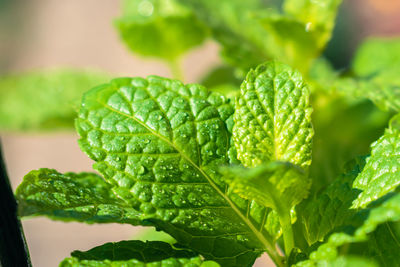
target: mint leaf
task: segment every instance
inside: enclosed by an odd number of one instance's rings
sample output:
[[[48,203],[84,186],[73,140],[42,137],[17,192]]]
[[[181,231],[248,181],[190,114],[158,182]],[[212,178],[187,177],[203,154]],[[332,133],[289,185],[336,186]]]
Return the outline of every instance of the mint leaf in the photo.
[[[221,0],[217,1],[211,0],[205,0],[201,1],[193,0],[180,0],[180,3],[190,8],[203,23],[210,27],[213,38],[222,45],[222,55],[227,62],[246,71],[250,68],[255,66],[272,57],[268,51],[269,37],[267,33],[259,23],[255,15],[257,13],[269,12],[260,1],[254,0],[243,1],[237,0]]]
[[[125,0],[122,7],[123,15],[116,20],[115,24],[120,34],[122,39],[131,50],[144,56],[158,57],[170,61],[174,61],[189,49],[202,43],[207,35],[207,30],[203,24],[195,18],[192,12],[174,0]]]
[[[93,173],[70,173],[62,174],[50,169],[41,169],[32,171],[25,176],[23,181],[17,189],[16,194],[16,198],[19,204],[19,212],[20,216],[31,216],[44,215],[56,220],[71,221],[79,221],[89,223],[126,223],[137,224],[141,219],[140,214],[126,204],[113,193],[109,184],[104,181],[101,177]]]
[[[303,73],[307,73],[313,60],[318,57],[326,42],[319,44],[321,36],[320,32],[310,31],[304,23],[289,16],[278,14],[272,14],[261,19],[262,24],[274,40],[270,48],[274,53],[274,58],[298,69]]]
[[[87,70],[56,69],[49,71],[38,71],[20,74],[7,75],[0,77],[0,130],[5,131],[33,131],[63,129],[71,129],[73,124],[82,94],[89,89],[94,86],[102,83],[109,79],[109,75],[104,73]]]
[[[239,158],[245,167],[256,166],[263,162],[274,161],[287,161],[304,168],[308,167],[311,162],[311,151],[313,132],[311,121],[311,109],[309,103],[309,89],[303,81],[300,73],[281,63],[275,62],[270,62],[261,65],[248,73],[246,80],[242,83],[239,97],[237,98],[234,118],[235,124],[233,131],[233,138]]]
[[[387,222],[395,222],[400,220],[400,194],[395,193],[378,205],[367,210],[360,211],[361,215],[367,212],[367,217],[363,223],[351,233],[339,232],[331,235],[326,243],[322,244],[318,249],[310,254],[310,259],[304,262],[300,262],[297,266],[313,266],[323,264],[329,264],[336,261],[339,255],[338,249],[342,246],[346,245],[350,245],[354,243],[367,242],[371,235],[374,235],[374,231],[379,230],[380,225],[385,224],[389,227],[391,226]],[[385,266],[391,266],[399,262],[396,256],[394,258],[390,255],[397,255],[400,251],[400,246],[398,246],[398,242],[393,234],[391,230],[381,237],[387,240],[381,244],[392,242],[393,246],[390,248],[395,250],[397,253],[387,253],[387,247],[381,248],[370,242],[368,244],[368,250],[365,248],[360,251],[370,257],[371,257],[373,251],[376,253],[374,258]],[[385,254],[390,257],[381,257]]]
[[[375,74],[379,72],[385,72],[390,69],[400,69],[400,38],[370,38],[363,42],[357,50],[352,64],[352,68],[356,75],[362,77],[366,77]]]
[[[352,207],[355,208],[364,208],[371,202],[396,189],[400,182],[398,178],[398,172],[400,157],[400,115],[396,115],[390,122],[390,126],[385,132],[385,134],[371,146],[372,150],[371,155],[367,160],[366,164],[363,170],[354,181],[353,187],[362,191],[354,201]]]
[[[358,98],[368,98],[381,109],[385,111],[400,111],[400,79],[398,74],[400,67],[400,53],[398,52],[400,45],[400,39],[369,39],[360,46],[356,53],[352,66],[352,70],[355,74],[355,77],[342,77],[335,82],[334,87],[342,93]]]
[[[291,208],[297,204],[307,196],[307,190],[310,185],[309,180],[301,169],[290,163],[278,162],[272,162],[248,169],[240,167],[235,167],[223,170],[225,177],[230,181],[229,184],[234,192],[246,199],[254,200],[260,204],[278,211],[278,213],[290,212]]]
[[[317,196],[312,197],[306,200],[306,202],[301,204],[301,211],[299,216],[304,228],[304,235],[309,245],[311,245],[318,241],[322,241],[326,235],[336,228],[348,223],[348,220],[355,214],[356,210],[350,208],[354,199],[358,196],[360,190],[352,188],[353,182],[362,170],[365,164],[365,158],[361,157],[348,164],[348,171],[341,175],[321,193]]]
[[[121,241],[116,243],[108,243],[94,248],[85,252],[79,251],[75,251],[71,253],[72,257],[68,258],[61,262],[60,267],[69,267],[88,266],[92,267],[107,266],[114,267],[121,266],[149,266],[147,267],[155,266],[188,267],[190,266],[197,267],[218,267],[219,265],[214,262],[205,262],[197,255],[190,251],[181,249],[177,250],[167,243],[156,241],[147,242],[137,241]]]
[[[146,217],[146,222],[168,233],[180,243],[200,253],[208,259],[214,259],[225,266],[250,266],[264,248],[274,252],[268,233],[264,229],[264,221],[262,216],[265,212],[265,208],[253,205],[233,194],[228,194],[226,185],[216,171],[218,167],[229,162],[228,152],[230,141],[230,135],[223,118],[225,115],[221,106],[210,104],[216,99],[204,87],[197,85],[183,85],[180,81],[151,76],[146,79],[138,78],[127,78],[115,79],[110,83],[93,89],[85,94],[77,123],[77,130],[81,137],[79,143],[83,151],[96,161],[94,168],[104,175],[105,179],[113,185],[113,191],[139,213]],[[280,258],[275,253],[275,261]]]

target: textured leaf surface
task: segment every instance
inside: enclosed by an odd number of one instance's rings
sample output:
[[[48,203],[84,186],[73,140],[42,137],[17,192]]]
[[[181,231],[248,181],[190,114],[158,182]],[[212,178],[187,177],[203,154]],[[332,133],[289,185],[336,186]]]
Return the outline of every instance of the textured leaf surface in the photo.
[[[350,163],[349,170],[345,174],[341,175],[325,190],[316,197],[312,197],[305,202],[302,206],[300,215],[304,228],[304,235],[309,245],[313,244],[318,241],[323,241],[324,237],[334,229],[347,223],[349,219],[353,216],[356,210],[350,208],[354,199],[358,196],[361,190],[353,189],[352,186],[353,182],[364,166],[365,162],[365,158],[356,158],[358,159]]]
[[[7,131],[32,131],[58,129],[72,129],[77,110],[83,93],[92,87],[109,79],[109,75],[98,72],[79,70],[58,69],[60,70],[49,70],[42,72],[35,72],[5,76],[0,77],[0,130]]]
[[[357,76],[366,77],[377,73],[382,71],[386,71],[389,69],[397,69],[398,73],[400,70],[400,38],[393,38],[389,39],[379,38],[373,38],[365,40],[357,50],[355,57],[353,61],[352,67]]]
[[[55,219],[67,221],[75,220],[90,223],[114,223],[112,222],[137,224],[137,220],[144,219],[139,217],[138,213],[121,200],[117,198],[111,190],[111,186],[107,183],[99,176],[93,173],[81,173],[77,174],[71,173],[61,174],[54,170],[48,169],[33,170],[25,176],[23,181],[16,191],[16,195],[19,205],[19,215],[24,216],[45,215]]]
[[[336,261],[339,254],[338,250],[341,246],[354,243],[367,242],[369,238],[373,235],[379,225],[388,223],[389,222],[395,222],[400,220],[400,194],[396,193],[383,202],[383,203],[368,210],[363,210],[359,213],[363,214],[367,211],[367,217],[363,223],[352,233],[341,232],[332,234],[326,243],[322,244],[318,249],[310,254],[310,259],[307,261],[299,263],[299,266],[313,266],[323,264],[328,264]],[[398,242],[392,231],[386,232],[385,238],[387,243],[394,238],[393,247],[391,248],[397,250],[394,254],[381,249],[378,244],[369,242],[369,246],[373,248],[377,254],[373,256],[377,260],[384,266],[391,266],[398,263],[398,257],[391,255],[397,255],[400,251],[400,247]],[[369,252],[371,252],[371,248],[365,249],[360,253],[365,253],[367,257]],[[371,253],[368,257],[372,257]]]
[[[270,62],[261,65],[248,73],[246,80],[242,83],[239,97],[237,98],[234,118],[235,124],[233,131],[233,137],[239,158],[246,167],[256,166],[265,161],[288,161],[305,169],[311,162],[311,152],[313,131],[311,123],[311,109],[309,105],[309,89],[303,81],[300,73],[283,64],[275,62]]]
[[[362,191],[353,203],[353,208],[364,208],[371,202],[396,189],[400,183],[399,175],[400,165],[400,115],[396,115],[391,121],[388,129],[386,130],[384,135],[371,146],[372,150],[371,155],[367,160],[365,167],[355,180],[353,184],[353,188],[358,189]]]
[[[131,50],[145,56],[150,56],[159,57],[168,60],[174,60],[189,49],[202,43],[207,34],[207,30],[200,21],[198,21],[191,11],[177,3],[175,0],[125,0],[123,3],[123,16],[116,20],[116,25],[123,41],[124,41]]]
[[[230,109],[228,105],[210,104],[218,102],[215,94],[210,94],[204,87],[197,85],[184,85],[180,82],[150,75],[147,79],[137,78],[114,79],[111,83],[96,88],[85,94],[77,123],[77,128],[81,138],[79,142],[82,149],[97,163],[93,166],[113,185],[114,192],[136,210],[146,216],[147,221],[170,234],[181,244],[188,246],[210,259],[215,259],[225,266],[249,266],[259,254],[262,248],[269,245],[265,221],[266,209],[228,192],[225,184],[215,170],[220,166],[229,162],[228,150],[230,141],[229,126],[223,121],[231,115],[223,107]]]
[[[225,169],[225,175],[230,181],[230,185],[233,189],[234,192],[247,199],[254,200],[260,204],[273,209],[281,213],[290,212],[291,208],[297,204],[308,195],[308,189],[310,185],[309,180],[301,169],[292,164],[280,162],[269,162],[271,163],[261,165],[258,167],[249,169],[238,167],[234,167],[229,169]]]
[[[71,257],[64,260],[60,265],[60,267],[76,267],[80,266],[99,267],[123,267],[177,267],[218,267],[219,265],[214,262],[203,262],[199,256],[192,252],[185,250],[179,250],[175,249],[166,243],[157,241],[146,242],[138,241],[123,241],[116,243],[107,243],[85,252],[79,251],[75,251],[71,253]]]

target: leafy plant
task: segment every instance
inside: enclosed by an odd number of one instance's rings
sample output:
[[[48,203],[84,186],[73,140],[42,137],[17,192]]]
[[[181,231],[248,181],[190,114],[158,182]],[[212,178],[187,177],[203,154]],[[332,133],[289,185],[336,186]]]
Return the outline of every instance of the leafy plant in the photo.
[[[251,266],[259,255],[266,252],[277,266],[400,266],[400,209],[399,180],[400,158],[399,71],[398,40],[367,40],[357,52],[350,71],[335,71],[320,55],[331,35],[339,1],[286,0],[282,8],[259,1],[213,1],[143,0],[126,2],[123,16],[116,21],[117,28],[129,48],[145,56],[157,56],[169,62],[179,77],[178,59],[188,49],[200,43],[208,34],[221,45],[223,57],[230,66],[225,65],[210,73],[203,82],[209,89],[199,84],[184,84],[178,80],[153,76],[145,78],[117,78],[84,93],[75,124],[81,149],[95,162],[93,167],[98,173],[61,173],[51,169],[34,170],[27,174],[16,192],[20,216],[46,216],[56,220],[92,223],[124,223],[135,225],[151,226],[172,236],[176,242],[172,244],[159,241],[125,241],[105,244],[85,252],[76,251],[59,266]]]

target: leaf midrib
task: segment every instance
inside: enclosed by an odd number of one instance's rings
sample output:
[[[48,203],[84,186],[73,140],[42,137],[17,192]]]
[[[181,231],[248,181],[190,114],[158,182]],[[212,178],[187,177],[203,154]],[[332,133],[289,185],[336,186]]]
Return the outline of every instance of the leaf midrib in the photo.
[[[230,200],[228,196],[224,194],[221,190],[212,180],[208,175],[201,167],[196,164],[185,154],[168,139],[165,137],[159,134],[149,127],[143,122],[139,120],[135,117],[119,111],[103,103],[98,100],[95,100],[105,108],[122,116],[132,119],[138,123],[143,127],[156,136],[174,148],[177,152],[181,154],[183,158],[189,162],[192,166],[198,170],[209,183],[214,190],[220,195],[224,198],[224,199],[234,211],[250,229],[257,238],[264,246],[267,251],[271,253],[275,252],[275,248],[256,228],[251,222],[250,220],[243,215],[237,206]]]

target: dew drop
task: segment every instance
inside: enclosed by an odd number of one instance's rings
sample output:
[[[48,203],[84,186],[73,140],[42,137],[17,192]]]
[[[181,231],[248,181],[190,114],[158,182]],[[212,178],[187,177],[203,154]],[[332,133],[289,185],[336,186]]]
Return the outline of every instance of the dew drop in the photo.
[[[138,10],[139,14],[143,16],[147,16],[147,17],[152,15],[154,10],[154,6],[153,5],[150,1],[146,0],[144,0],[140,2],[138,6]]]

